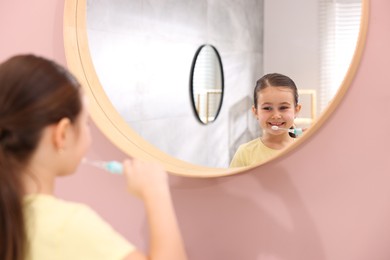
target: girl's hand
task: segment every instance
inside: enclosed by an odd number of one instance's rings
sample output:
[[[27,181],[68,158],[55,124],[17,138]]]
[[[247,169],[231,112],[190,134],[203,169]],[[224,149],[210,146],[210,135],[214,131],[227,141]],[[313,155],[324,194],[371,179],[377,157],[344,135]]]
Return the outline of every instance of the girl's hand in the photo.
[[[132,194],[141,199],[144,199],[149,196],[159,192],[168,190],[168,186],[167,175],[161,165],[153,163],[146,163],[135,159],[129,160],[123,160],[124,172],[125,177],[126,175],[128,189]]]

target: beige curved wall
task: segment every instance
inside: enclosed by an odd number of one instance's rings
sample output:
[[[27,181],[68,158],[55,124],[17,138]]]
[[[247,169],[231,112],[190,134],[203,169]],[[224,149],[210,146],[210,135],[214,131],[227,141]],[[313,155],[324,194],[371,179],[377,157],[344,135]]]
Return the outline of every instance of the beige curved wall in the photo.
[[[366,46],[357,75],[340,106],[319,131],[295,151],[277,160],[245,173],[229,177],[209,179],[194,179],[172,176],[171,183],[175,205],[189,254],[191,259],[214,260],[218,259],[230,260],[245,259],[278,260],[284,259],[295,260],[317,259],[343,260],[390,259],[388,244],[390,240],[390,192],[389,133],[390,126],[389,107],[390,89],[388,77],[390,70],[390,17],[388,13],[390,2],[386,0],[371,1],[370,20]],[[0,29],[1,41],[0,60],[21,52],[32,52],[53,58],[59,62],[65,64],[62,36],[63,1],[57,0],[27,1],[15,0],[0,3]],[[96,210],[116,228],[139,247],[146,248],[147,232],[145,216],[140,202],[126,194],[125,186],[121,177],[109,175],[86,166],[81,166],[76,175],[59,180],[57,192],[60,197],[87,203]],[[109,143],[97,129],[93,127],[94,144],[89,154],[89,158],[104,159],[120,159],[125,156]]]

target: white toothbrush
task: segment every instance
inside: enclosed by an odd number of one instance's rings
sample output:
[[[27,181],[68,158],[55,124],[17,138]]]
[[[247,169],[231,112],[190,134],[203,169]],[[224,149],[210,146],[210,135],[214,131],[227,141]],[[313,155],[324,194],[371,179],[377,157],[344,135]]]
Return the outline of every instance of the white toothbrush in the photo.
[[[123,172],[123,166],[120,162],[114,161],[104,161],[90,160],[85,158],[81,161],[83,162],[101,169],[103,169],[111,173],[116,174],[122,174]]]
[[[292,133],[298,136],[302,134],[303,133],[303,129],[301,128],[283,128],[273,125],[271,128],[271,129],[276,131],[278,130],[289,131],[287,132]]]

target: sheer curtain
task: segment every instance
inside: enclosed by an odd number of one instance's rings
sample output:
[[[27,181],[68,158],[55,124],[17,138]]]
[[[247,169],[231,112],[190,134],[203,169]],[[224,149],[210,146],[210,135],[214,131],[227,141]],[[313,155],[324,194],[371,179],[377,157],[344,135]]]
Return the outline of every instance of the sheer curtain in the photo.
[[[320,112],[324,109],[335,95],[341,84],[348,69],[355,50],[360,26],[361,14],[361,0],[320,0],[320,18],[321,52],[320,57],[321,61],[320,68],[320,80],[321,84],[320,99]]]

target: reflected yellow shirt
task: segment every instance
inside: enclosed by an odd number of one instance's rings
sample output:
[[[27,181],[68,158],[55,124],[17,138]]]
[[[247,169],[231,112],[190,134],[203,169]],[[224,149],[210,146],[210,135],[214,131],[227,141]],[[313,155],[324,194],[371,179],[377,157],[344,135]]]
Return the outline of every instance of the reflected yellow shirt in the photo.
[[[240,145],[235,154],[230,164],[230,168],[237,167],[241,167],[253,165],[261,163],[280,152],[279,150],[272,149],[264,145],[260,138],[257,138],[247,143]]]
[[[28,245],[27,260],[61,260],[80,259],[84,260],[93,259],[123,259],[136,248],[119,234],[93,211],[88,207],[82,204],[64,201],[49,195],[29,195],[24,198],[24,207],[26,222]]]

